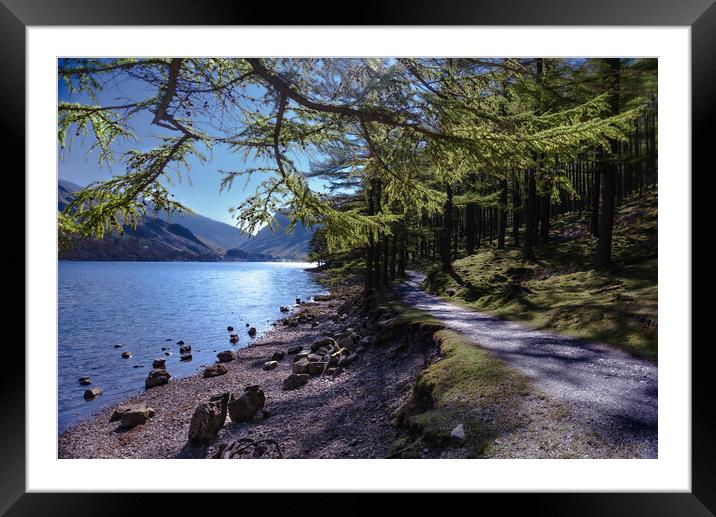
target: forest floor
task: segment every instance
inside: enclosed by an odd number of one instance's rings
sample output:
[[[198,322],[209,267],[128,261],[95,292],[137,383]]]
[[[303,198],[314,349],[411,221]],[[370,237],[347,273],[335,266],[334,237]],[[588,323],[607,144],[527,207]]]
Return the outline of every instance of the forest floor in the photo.
[[[449,273],[433,270],[428,274],[425,286],[427,290],[468,308],[510,320],[524,322],[535,328],[608,343],[637,356],[656,360],[658,355],[657,222],[657,191],[651,189],[642,197],[634,197],[616,209],[613,242],[613,257],[617,270],[608,274],[594,269],[597,239],[590,235],[588,213],[566,215],[551,222],[550,243],[535,247],[537,260],[532,262],[522,260],[520,248],[515,247],[498,250],[492,244],[478,249],[475,254],[453,262],[453,271]],[[431,271],[427,264],[424,272]]]

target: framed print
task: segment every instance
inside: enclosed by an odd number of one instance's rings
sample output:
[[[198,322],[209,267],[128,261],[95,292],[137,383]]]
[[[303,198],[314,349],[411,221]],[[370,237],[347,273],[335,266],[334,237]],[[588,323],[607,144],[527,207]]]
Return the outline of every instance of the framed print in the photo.
[[[714,70],[711,37],[716,11],[709,1],[654,5],[638,0],[592,6],[561,1],[484,3],[456,2],[442,6],[367,4],[340,22],[294,5],[281,10],[235,2],[128,2],[109,4],[2,0],[2,105],[7,157],[17,158],[7,195],[26,225],[8,222],[8,242],[6,268],[25,269],[24,304],[9,304],[13,327],[24,312],[25,348],[9,347],[3,403],[7,411],[0,506],[8,515],[126,513],[146,510],[136,492],[463,492],[517,500],[532,512],[548,514],[711,515],[716,505],[707,349],[692,338],[692,309],[704,322],[708,305],[692,303],[692,275],[705,289],[714,256],[707,243],[709,217],[692,217],[692,207],[707,207],[710,188],[693,188],[691,170],[708,149]]]

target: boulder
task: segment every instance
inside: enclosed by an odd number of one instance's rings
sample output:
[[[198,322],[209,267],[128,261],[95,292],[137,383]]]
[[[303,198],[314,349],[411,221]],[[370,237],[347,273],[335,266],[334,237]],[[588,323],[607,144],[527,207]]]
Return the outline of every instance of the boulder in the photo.
[[[143,407],[134,407],[122,413],[121,418],[121,427],[128,428],[132,428],[145,423],[156,414],[153,408],[145,406]]]
[[[312,352],[316,352],[319,348],[326,347],[336,346],[336,342],[333,338],[329,337],[325,337],[313,343],[310,348]]]
[[[93,399],[103,393],[102,389],[98,387],[94,387],[96,388],[92,388],[85,390],[84,394],[84,398],[87,400]]]
[[[285,306],[280,306],[279,308],[280,312],[289,312],[289,308]]]
[[[285,356],[285,352],[275,352],[272,356],[272,361],[278,361],[283,360]]]
[[[148,409],[146,403],[131,403],[120,405],[115,409],[110,419],[110,422],[117,421],[121,420],[123,415],[128,412],[133,411],[142,411]]]
[[[127,359],[132,357],[132,353],[127,351],[126,351],[121,354],[121,357]]]
[[[223,364],[215,364],[204,369],[203,375],[204,378],[209,378],[218,376],[226,374],[228,371]]]
[[[303,350],[303,346],[298,345],[296,346],[295,346],[288,348],[287,352],[289,355],[294,354]]]
[[[235,358],[236,360],[236,355],[233,351],[229,350],[224,350],[226,351],[219,352],[217,355],[218,360],[223,363],[229,362],[234,360]]]
[[[251,386],[244,389],[244,392],[238,397],[230,401],[228,405],[229,415],[232,421],[237,423],[244,422],[251,420],[258,410],[263,408],[265,401],[265,396],[263,391],[257,386]]]
[[[355,353],[351,353],[347,355],[345,355],[339,359],[338,364],[337,362],[338,367],[344,367],[350,365],[358,356],[359,355]]]
[[[354,342],[351,336],[350,335],[337,340],[338,346],[342,347],[343,348],[348,348],[353,346]]]
[[[206,442],[213,440],[223,426],[226,418],[228,405],[232,397],[229,392],[209,398],[209,402],[201,403],[195,410],[191,420],[188,438],[191,443]]]
[[[89,376],[83,376],[79,378],[79,384],[85,386],[83,385],[87,385],[91,384],[91,377]]]
[[[296,389],[306,384],[309,378],[309,374],[291,374],[283,381],[282,390],[289,390]]]
[[[153,360],[152,367],[155,368],[165,368],[166,359],[164,358],[157,358]]]
[[[293,363],[292,369],[292,373],[297,374],[299,374],[308,373],[308,369],[309,361],[305,358]]]
[[[179,345],[184,345],[184,341],[182,340],[178,340],[176,344]]]
[[[234,329],[234,327],[232,326],[228,326],[227,329],[228,332],[232,332]]]
[[[326,363],[320,362],[312,362],[308,364],[308,373],[311,375],[321,374],[323,373],[326,366]]]
[[[189,353],[180,356],[180,361],[188,361],[192,360],[192,355],[193,354]]]
[[[309,352],[307,351],[302,351],[300,352],[299,352],[294,356],[293,361],[296,362],[307,357],[309,354]]]
[[[172,355],[172,352],[168,351],[165,351],[165,355],[168,356]]]
[[[190,345],[185,345],[180,347],[179,352],[181,354],[186,354],[190,352],[191,352],[192,349]]]
[[[114,348],[120,348],[124,346],[123,344],[116,344],[115,343]]]
[[[257,333],[257,331],[255,327],[250,327],[248,331],[249,336],[254,337]]]
[[[322,355],[311,353],[306,356],[306,359],[310,362],[322,362],[324,361],[324,357]]]
[[[451,433],[451,438],[461,441],[465,439],[465,432],[463,424],[461,423],[454,428]]]
[[[249,385],[244,388],[244,392],[253,394],[262,408],[265,401],[265,395],[263,391],[257,383],[256,385]]]
[[[146,388],[154,387],[168,383],[171,376],[165,369],[153,369],[149,374],[145,382]]]
[[[270,370],[276,369],[278,366],[278,362],[274,360],[273,361],[269,361],[263,364],[263,370],[269,371]]]
[[[301,300],[300,298],[296,298],[296,304],[299,305],[301,304]]]

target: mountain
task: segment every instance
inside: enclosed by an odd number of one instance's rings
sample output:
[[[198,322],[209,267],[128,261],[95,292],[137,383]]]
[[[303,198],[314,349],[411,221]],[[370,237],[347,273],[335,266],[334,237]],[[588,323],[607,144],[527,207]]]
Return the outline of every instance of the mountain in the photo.
[[[297,260],[305,259],[313,232],[298,222],[293,233],[286,233],[289,222],[289,213],[284,211],[276,214],[274,218],[278,230],[271,232],[267,226],[252,237],[245,236],[236,227],[216,221],[198,214],[168,217],[166,213],[159,212],[154,216],[145,216],[135,230],[125,225],[123,236],[115,233],[102,239],[83,239],[76,241],[74,246],[60,252],[60,259],[77,260],[87,260],[216,261],[252,261]],[[58,187],[58,210],[62,211],[82,187],[66,180],[60,180]]]
[[[165,221],[182,225],[190,230],[205,243],[212,247],[223,249],[228,249],[241,247],[248,237],[242,233],[237,227],[197,214],[187,214],[179,215],[175,214],[170,217],[164,212],[158,212],[157,216]]]
[[[236,227],[198,214],[174,214],[170,217],[165,211],[156,212],[156,217],[170,224],[178,224],[188,229],[207,246],[221,250],[240,247],[249,238]],[[58,187],[58,207],[61,211],[71,200],[75,192],[82,189],[81,186],[65,180],[60,180]]]
[[[268,226],[263,228],[254,236],[248,238],[244,244],[239,247],[244,251],[269,255],[281,260],[304,260],[309,253],[309,244],[316,228],[308,228],[299,222],[295,226],[292,232],[287,232],[290,221],[289,214],[286,210],[275,213],[274,220],[277,227],[273,232]]]
[[[215,261],[222,260],[222,254],[209,247],[194,235],[189,229],[177,224],[171,224],[160,219],[152,220],[146,218],[134,229],[129,226],[124,226],[124,234],[120,236],[116,231],[102,239],[78,239],[71,248],[60,250],[59,258],[67,260],[133,260],[156,261]]]

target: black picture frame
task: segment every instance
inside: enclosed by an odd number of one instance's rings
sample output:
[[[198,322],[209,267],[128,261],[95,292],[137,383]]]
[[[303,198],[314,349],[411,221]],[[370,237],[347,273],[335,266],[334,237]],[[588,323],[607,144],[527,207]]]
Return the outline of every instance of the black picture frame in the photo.
[[[13,189],[14,213],[24,212],[24,176],[16,172],[25,169],[25,77],[25,27],[40,25],[442,25],[546,25],[691,26],[692,36],[692,107],[692,139],[693,169],[706,162],[713,143],[709,126],[715,115],[716,60],[712,53],[716,48],[716,7],[713,0],[608,0],[585,2],[570,0],[522,0],[429,2],[394,1],[387,4],[367,0],[338,16],[335,2],[277,3],[217,0],[192,1],[188,0],[0,0],[0,115],[4,157],[12,157],[16,164],[6,165],[6,193]],[[486,494],[479,497],[494,499],[497,504],[522,507],[538,515],[712,515],[716,512],[716,439],[710,378],[709,343],[692,347],[692,489],[691,493],[590,494]],[[0,429],[0,515],[130,515],[152,512],[152,497],[140,497],[134,494],[51,494],[25,493],[25,353],[16,343],[4,349],[4,363],[13,365],[1,376],[0,404],[5,422]],[[25,318],[24,291],[18,270],[30,274],[25,265],[25,227],[17,224],[2,229],[7,241],[16,244],[1,247],[0,257],[7,279],[14,278],[18,285],[11,304],[5,311],[5,319],[15,327]],[[694,239],[692,250],[692,275],[699,275],[698,290],[709,290],[713,281],[706,272],[715,270],[716,254],[708,242]],[[693,207],[710,207],[712,189],[703,187],[701,178],[699,188],[692,188]],[[372,505],[352,495],[339,504],[355,513]],[[694,298],[692,321],[708,321],[709,306],[697,305]],[[167,512],[170,504],[186,504],[186,496],[166,495],[159,503]],[[713,215],[693,218],[693,236],[713,221]],[[413,500],[422,506],[424,498],[415,496]],[[453,500],[457,508],[466,503]],[[704,172],[713,177],[710,167]]]

